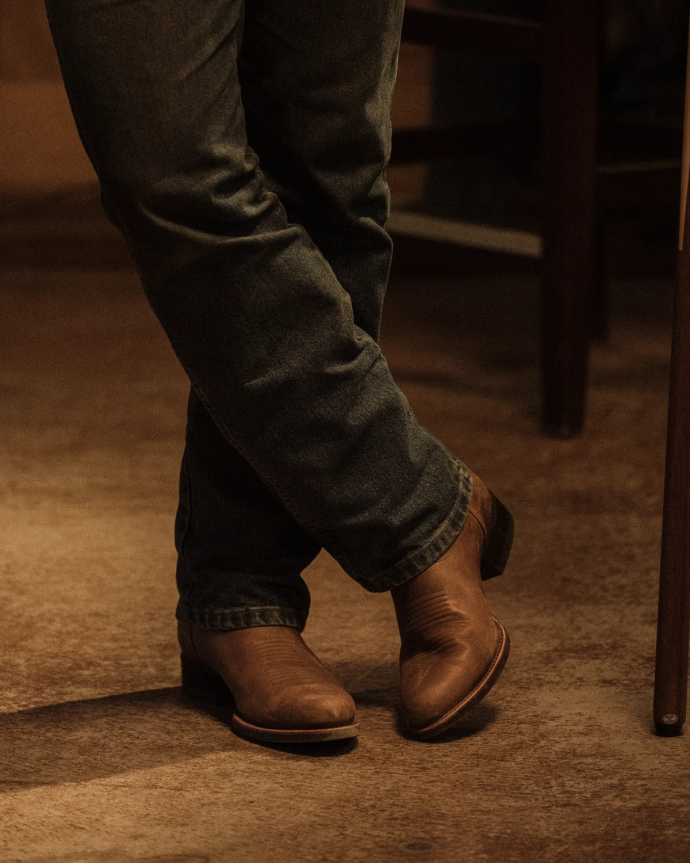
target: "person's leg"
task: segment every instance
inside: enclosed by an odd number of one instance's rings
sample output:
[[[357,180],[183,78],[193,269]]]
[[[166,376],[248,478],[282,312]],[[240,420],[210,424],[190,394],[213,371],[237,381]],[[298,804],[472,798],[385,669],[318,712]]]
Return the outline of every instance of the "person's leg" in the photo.
[[[387,40],[385,27],[373,53],[358,42],[357,35],[314,54],[308,49],[310,32],[322,40],[331,27],[337,32],[347,25],[322,3],[317,16],[308,2],[295,9],[291,3],[262,0],[249,6],[245,32],[245,50],[240,57],[240,75],[249,141],[258,154],[267,183],[284,204],[289,221],[303,225],[351,298],[355,323],[376,340],[390,261],[391,243],[383,228],[389,206],[383,171],[389,140],[388,106],[397,44]],[[508,655],[508,640],[504,628],[491,616],[481,586],[482,570],[496,574],[506,563],[495,557],[508,547],[504,533],[510,523],[489,529],[494,507],[480,480],[475,480],[470,514],[461,536],[441,562],[393,591],[402,640],[401,659],[401,698],[404,718],[411,733],[423,738],[437,735],[481,699],[498,677]],[[339,70],[350,68],[352,56],[358,57],[358,74],[349,80],[339,111],[324,120],[310,95],[310,83],[322,80],[324,57]],[[230,666],[237,649],[238,633],[212,636],[216,655],[226,648],[220,667],[226,679],[237,679]],[[305,39],[300,51],[284,52],[276,49],[276,33],[283,33],[282,15],[287,15]],[[372,97],[379,114],[378,123],[363,123],[361,117],[372,110]],[[307,78],[305,85],[294,87],[297,67],[297,78]],[[362,136],[368,137],[368,146],[361,146]]]
[[[94,0],[49,1],[53,30],[78,125],[102,182],[104,201],[111,217],[124,231],[149,297],[201,399],[226,439],[251,463],[265,485],[315,544],[327,547],[350,574],[370,590],[382,590],[401,585],[428,568],[450,546],[465,521],[471,485],[468,471],[416,423],[406,402],[393,383],[370,330],[359,324],[351,298],[318,248],[300,226],[288,223],[284,208],[265,183],[253,152],[247,147],[235,67],[240,6],[235,0],[189,5],[165,0],[106,5]],[[341,109],[343,79],[327,64],[307,95],[326,119]],[[381,1],[377,15],[360,8],[351,23],[390,23],[389,6]],[[247,616],[231,626],[257,626],[252,603]],[[295,32],[281,42],[289,50],[296,50]],[[370,122],[374,100],[360,118]],[[318,167],[327,175],[335,166],[327,162]],[[297,610],[285,607],[291,622]]]
[[[384,14],[368,3],[366,10],[373,20],[347,40],[327,38],[349,24],[353,11],[337,7],[335,17],[329,4],[255,2],[249,4],[239,61],[242,96],[249,143],[258,155],[267,186],[278,195],[289,221],[303,226],[351,298],[354,322],[376,341],[393,246],[383,227],[388,213],[388,191],[383,172],[390,145],[390,101],[398,48],[399,10],[393,4]],[[192,390],[178,519],[178,581],[181,597],[178,617],[194,625],[228,629],[249,624],[290,623],[302,629],[310,597],[299,574],[320,548],[278,503],[251,467],[221,435],[199,399]],[[343,82],[340,109],[324,122],[321,106],[312,99],[313,81],[323,81],[325,61],[341,71]],[[300,51],[285,52],[276,47],[276,34],[283,33],[285,16],[301,38]],[[242,610],[251,607],[251,617]]]
[[[181,470],[179,503],[175,526],[175,537],[178,554],[177,581],[179,596],[177,618],[183,623],[196,627],[218,630],[230,630],[259,626],[290,626],[302,631],[306,623],[310,602],[309,592],[301,574],[320,550],[320,546],[295,521],[248,462],[224,438],[193,389],[189,397],[186,441]]]
[[[438,441],[418,426],[373,338],[355,322],[352,299],[303,227],[288,221],[284,207],[267,185],[246,137],[236,66],[241,5],[235,0],[193,3],[170,0],[105,4],[91,0],[48,0],[51,23],[78,126],[101,181],[106,209],[124,232],[148,296],[198,394],[227,440],[242,454],[293,517],[317,544],[326,547],[351,575],[370,590],[387,590],[424,570],[448,548],[463,524],[470,496],[469,474]],[[294,84],[324,123],[334,116],[342,131],[343,94],[349,107],[356,103],[347,85],[353,75],[328,62],[328,47],[343,41],[343,19],[335,17],[339,29],[309,32],[310,51],[322,51],[322,62],[308,70],[319,79],[295,77]],[[399,27],[400,1],[352,2],[347,39],[361,32]],[[376,143],[376,177],[386,156],[366,124],[378,126],[384,109],[371,95],[355,120],[365,128],[359,148]],[[304,20],[284,13],[281,51],[300,51]],[[322,3],[298,3],[327,25]],[[333,158],[350,158],[345,148],[324,162],[323,172],[337,170]],[[388,58],[386,69],[388,88],[393,77]]]
[[[386,3],[357,0],[346,4],[324,0],[251,0],[247,8],[244,47],[238,62],[249,144],[258,154],[267,186],[279,197],[289,221],[303,226],[350,298],[355,325],[377,342],[392,253],[392,242],[384,227],[389,213],[389,194],[384,171],[390,155],[391,135],[390,108],[397,63],[404,0],[390,0]]]

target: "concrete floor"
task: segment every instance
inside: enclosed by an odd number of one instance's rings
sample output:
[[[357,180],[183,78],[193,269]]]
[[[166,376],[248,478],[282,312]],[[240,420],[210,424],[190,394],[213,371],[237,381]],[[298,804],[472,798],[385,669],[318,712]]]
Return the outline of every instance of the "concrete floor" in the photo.
[[[667,283],[625,282],[616,289],[612,342],[595,350],[587,431],[580,440],[561,442],[541,437],[537,429],[536,284],[532,279],[396,278],[391,287],[384,326],[383,350],[421,420],[486,479],[517,516],[517,541],[507,574],[487,586],[495,612],[510,630],[514,648],[503,678],[486,700],[453,731],[429,744],[407,740],[397,727],[397,638],[389,596],[365,594],[324,553],[306,573],[314,604],[305,639],[353,691],[362,732],[357,745],[292,748],[254,745],[231,734],[223,713],[209,713],[181,698],[175,638],[172,527],[186,396],[186,382],[129,269],[51,269],[44,259],[40,268],[17,267],[0,272],[0,481],[2,686],[0,690],[0,861],[131,863],[280,863],[523,861],[662,863],[690,858],[690,736],[662,740],[652,734],[651,703],[669,340]]]

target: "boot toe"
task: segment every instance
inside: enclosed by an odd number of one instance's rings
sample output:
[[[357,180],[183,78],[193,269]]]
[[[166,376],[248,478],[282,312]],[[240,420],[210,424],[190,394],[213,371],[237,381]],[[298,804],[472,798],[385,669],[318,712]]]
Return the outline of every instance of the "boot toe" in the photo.
[[[509,639],[503,627],[496,621],[499,637],[495,652],[487,657],[485,652],[466,648],[443,656],[417,657],[416,667],[407,667],[404,679],[404,685],[401,692],[402,716],[411,735],[422,738],[434,736],[450,727],[489,691],[498,678],[508,657]]]
[[[333,728],[353,724],[355,720],[355,704],[349,693],[336,687],[328,688],[315,685],[294,687],[285,690],[275,705],[268,720],[274,727],[301,729]],[[261,720],[265,723],[266,719],[262,715]]]
[[[403,717],[410,731],[416,733],[436,723],[466,699],[482,678],[490,661],[485,661],[478,667],[477,661],[472,661],[468,650],[460,650],[450,655],[419,658],[418,668],[407,668],[401,693],[401,700]]]

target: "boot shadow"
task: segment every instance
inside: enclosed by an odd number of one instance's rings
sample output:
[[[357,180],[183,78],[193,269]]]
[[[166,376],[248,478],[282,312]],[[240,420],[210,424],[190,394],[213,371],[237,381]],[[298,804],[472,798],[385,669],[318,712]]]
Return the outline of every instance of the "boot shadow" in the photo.
[[[3,746],[0,755],[0,794],[38,786],[87,781],[120,774],[132,770],[155,768],[233,748],[235,737],[188,708],[177,686],[44,706],[0,715],[0,737]]]
[[[38,707],[0,715],[0,795],[42,786],[86,782],[137,770],[158,768],[218,753],[231,752],[246,759],[251,751],[245,741],[229,729],[232,709],[207,707],[188,698],[179,686]],[[346,754],[356,748],[356,738],[324,744],[307,744],[288,746],[262,745],[267,748],[303,757],[320,758]]]

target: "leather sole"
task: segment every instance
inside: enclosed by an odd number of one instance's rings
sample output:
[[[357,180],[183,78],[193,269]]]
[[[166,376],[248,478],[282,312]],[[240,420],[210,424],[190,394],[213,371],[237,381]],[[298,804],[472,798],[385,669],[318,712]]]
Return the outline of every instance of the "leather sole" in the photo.
[[[421,729],[408,729],[411,736],[417,739],[424,740],[440,734],[453,726],[468,711],[484,698],[497,681],[508,659],[510,648],[510,641],[507,631],[497,619],[493,618],[499,633],[499,643],[493,658],[485,673],[480,680],[465,698],[432,724]]]
[[[232,694],[220,674],[181,655],[182,689],[188,695],[217,707],[227,707],[234,710],[230,725],[232,730],[239,735],[259,742],[278,743],[314,743],[345,739],[357,736],[359,727],[357,723],[341,726],[320,728],[292,729],[283,729],[258,726],[243,719],[237,712]]]

